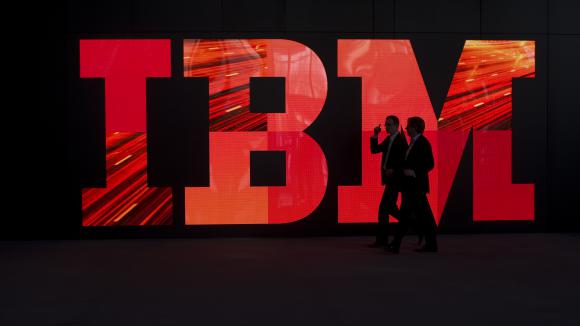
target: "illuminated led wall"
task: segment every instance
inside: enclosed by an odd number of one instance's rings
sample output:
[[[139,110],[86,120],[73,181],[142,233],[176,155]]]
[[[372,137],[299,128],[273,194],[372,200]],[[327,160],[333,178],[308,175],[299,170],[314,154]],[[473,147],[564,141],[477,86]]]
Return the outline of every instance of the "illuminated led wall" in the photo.
[[[323,218],[344,225],[376,222],[379,202],[383,191],[379,173],[380,155],[371,155],[368,140],[374,127],[391,114],[398,115],[403,124],[409,116],[421,116],[426,122],[426,135],[433,145],[436,168],[430,173],[431,191],[429,199],[438,223],[444,211],[462,159],[467,151],[472,151],[472,197],[471,218],[473,222],[498,221],[535,221],[535,183],[517,183],[512,180],[512,134],[514,80],[536,78],[536,43],[528,40],[465,40],[440,114],[435,113],[411,40],[401,39],[336,39],[336,68],[330,69],[316,51],[301,42],[287,39],[183,39],[181,44],[182,53],[172,51],[171,40],[164,39],[81,39],[79,50],[80,78],[104,79],[105,117],[106,187],[86,187],[82,189],[82,225],[86,227],[103,226],[169,226],[181,224],[193,227],[203,225],[278,224]],[[208,82],[207,106],[190,107],[191,111],[208,110],[208,135],[204,140],[209,146],[208,168],[209,184],[180,187],[178,202],[173,197],[177,187],[152,186],[148,183],[147,94],[146,80],[152,78],[204,79]],[[329,183],[330,164],[342,164],[326,160],[333,155],[308,131],[323,112],[331,113],[346,110],[360,113],[359,149],[346,144],[339,149],[351,153],[351,160],[360,160],[360,182],[356,184]],[[284,84],[284,112],[253,112],[250,101],[250,81],[254,78],[283,78]],[[284,185],[251,185],[251,152],[281,152],[284,158]],[[360,107],[327,102],[329,79],[355,78],[359,80]],[[172,75],[172,63],[180,62],[182,75]],[[471,136],[472,149],[465,148]],[[319,209],[325,198],[334,208],[327,203]],[[336,71],[336,75],[329,75],[328,70]],[[175,202],[183,206],[175,210]]]

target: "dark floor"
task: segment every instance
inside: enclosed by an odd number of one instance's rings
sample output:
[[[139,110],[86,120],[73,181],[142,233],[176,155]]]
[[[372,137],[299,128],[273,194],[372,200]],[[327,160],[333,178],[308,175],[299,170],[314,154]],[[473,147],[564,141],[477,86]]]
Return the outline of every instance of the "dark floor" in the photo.
[[[580,325],[580,234],[503,234],[499,235],[444,235],[439,238],[441,252],[437,254],[421,254],[413,252],[415,238],[408,237],[406,246],[399,256],[388,255],[377,249],[365,248],[371,237],[336,237],[273,239],[175,239],[0,242],[0,325],[223,325],[411,325],[415,324],[450,325]]]

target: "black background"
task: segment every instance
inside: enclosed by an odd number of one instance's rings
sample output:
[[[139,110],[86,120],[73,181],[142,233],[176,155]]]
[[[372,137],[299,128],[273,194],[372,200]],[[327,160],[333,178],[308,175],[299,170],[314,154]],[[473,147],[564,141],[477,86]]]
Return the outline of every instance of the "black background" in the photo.
[[[15,74],[12,80],[20,91],[6,96],[14,98],[4,120],[6,177],[10,179],[1,228],[3,238],[23,239],[46,238],[174,236],[292,236],[334,234],[371,234],[375,227],[370,224],[337,224],[337,185],[358,184],[360,180],[360,154],[360,79],[336,77],[336,45],[339,38],[398,38],[411,40],[435,111],[439,114],[464,41],[468,39],[528,39],[536,41],[536,79],[514,80],[513,149],[513,183],[536,183],[536,222],[471,222],[471,137],[467,145],[441,221],[440,232],[571,231],[580,229],[580,217],[574,204],[577,199],[578,166],[580,154],[574,132],[580,121],[580,107],[577,101],[580,49],[579,3],[572,1],[521,0],[393,1],[265,1],[106,1],[43,4],[41,8],[21,8],[20,29],[9,38],[14,41],[9,52],[15,63],[8,67]],[[202,79],[182,79],[182,39],[187,38],[261,38],[289,38],[307,45],[319,55],[326,68],[329,90],[324,110],[307,132],[321,145],[329,166],[329,181],[325,198],[312,215],[298,222],[284,225],[220,226],[187,227],[183,225],[183,186],[208,184],[207,82]],[[104,185],[104,81],[78,78],[78,40],[82,38],[172,38],[172,79],[148,79],[149,180],[152,186],[174,186],[175,226],[81,229],[80,187]],[[281,164],[279,155],[257,155],[254,161],[272,160]],[[267,84],[252,91],[268,102]],[[277,171],[266,171],[270,177],[253,176],[259,184],[276,176]],[[192,111],[190,107],[207,108]]]

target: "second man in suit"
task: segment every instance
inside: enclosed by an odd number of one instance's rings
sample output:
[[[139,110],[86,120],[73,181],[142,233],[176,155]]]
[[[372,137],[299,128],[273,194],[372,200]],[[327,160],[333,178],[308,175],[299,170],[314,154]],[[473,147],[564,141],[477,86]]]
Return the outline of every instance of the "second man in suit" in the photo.
[[[438,249],[436,239],[436,225],[434,217],[428,201],[427,194],[429,191],[429,181],[428,174],[434,167],[434,159],[431,144],[423,134],[425,127],[425,123],[423,119],[419,117],[412,117],[408,119],[406,130],[411,139],[409,146],[404,156],[403,167],[403,176],[401,184],[402,196],[398,231],[393,242],[389,247],[389,250],[395,253],[399,252],[401,241],[411,222],[414,214],[418,231],[425,235],[425,245],[416,250],[420,252],[436,252]]]

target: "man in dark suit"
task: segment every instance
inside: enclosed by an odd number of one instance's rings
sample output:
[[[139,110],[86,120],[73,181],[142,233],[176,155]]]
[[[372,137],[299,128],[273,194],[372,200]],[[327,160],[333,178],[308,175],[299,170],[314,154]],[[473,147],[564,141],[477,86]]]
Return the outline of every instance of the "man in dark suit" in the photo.
[[[380,125],[374,128],[374,134],[370,139],[370,146],[372,154],[382,153],[381,166],[381,177],[382,183],[385,187],[379,207],[377,233],[375,242],[369,245],[369,247],[378,247],[382,246],[387,247],[388,243],[388,237],[389,215],[399,219],[399,210],[397,206],[397,200],[400,189],[400,183],[403,176],[403,166],[404,156],[407,149],[407,143],[405,137],[399,131],[399,119],[395,116],[391,115],[386,117],[385,122],[385,126],[388,136],[382,143],[378,144],[378,135],[380,132]]]
[[[434,252],[438,251],[436,239],[436,225],[434,217],[427,198],[427,194],[429,191],[429,183],[428,174],[434,167],[434,161],[431,144],[423,134],[425,127],[425,121],[419,117],[412,117],[408,119],[406,130],[411,139],[409,146],[404,156],[403,167],[403,175],[401,184],[402,196],[399,223],[399,227],[393,242],[389,247],[390,251],[398,254],[402,239],[408,228],[412,214],[416,217],[417,230],[425,236],[425,245],[415,250],[419,252]]]

